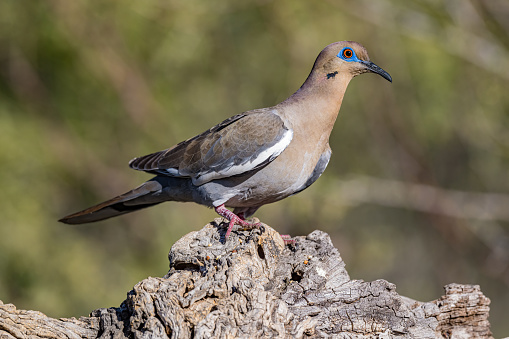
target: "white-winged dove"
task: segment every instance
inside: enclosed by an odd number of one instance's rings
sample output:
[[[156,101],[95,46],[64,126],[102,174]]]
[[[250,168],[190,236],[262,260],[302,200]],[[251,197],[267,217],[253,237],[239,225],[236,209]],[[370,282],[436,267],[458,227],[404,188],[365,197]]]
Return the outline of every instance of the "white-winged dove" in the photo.
[[[318,56],[309,75],[303,85],[289,98],[274,106],[245,112],[231,117],[199,135],[178,144],[168,149],[131,160],[129,164],[131,168],[152,173],[157,176],[128,192],[100,204],[62,218],[61,223],[76,224],[94,222],[134,211],[168,201],[193,202],[214,208],[218,214],[229,220],[228,236],[235,223],[247,228],[257,226],[244,221],[263,205],[277,201],[300,192],[308,187],[318,179],[328,164],[331,154],[328,141],[340,108],[347,86],[352,78],[362,73],[373,72],[392,82],[390,75],[370,61],[366,50],[362,45],[351,41],[342,41],[331,44],[324,48]],[[234,207],[233,213],[224,206]]]

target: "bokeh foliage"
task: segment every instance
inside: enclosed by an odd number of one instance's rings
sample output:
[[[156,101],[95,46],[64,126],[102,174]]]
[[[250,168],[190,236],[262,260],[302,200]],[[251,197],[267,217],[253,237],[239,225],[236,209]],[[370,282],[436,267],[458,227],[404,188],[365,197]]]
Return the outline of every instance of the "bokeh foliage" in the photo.
[[[383,278],[397,284],[399,292],[415,299],[430,300],[442,295],[441,286],[451,282],[479,284],[492,303],[491,320],[495,336],[508,335],[509,289],[509,235],[507,214],[489,212],[508,199],[509,189],[509,5],[504,1],[329,1],[152,1],[27,1],[5,0],[0,3],[0,211],[0,299],[26,309],[38,309],[53,317],[81,316],[98,307],[118,306],[135,283],[149,275],[162,277],[167,269],[166,255],[172,243],[182,235],[200,227],[215,216],[212,211],[197,205],[170,203],[138,213],[92,225],[72,227],[55,222],[59,217],[116,195],[148,179],[149,175],[128,170],[126,164],[131,158],[164,149],[242,111],[276,104],[295,91],[306,77],[318,52],[327,44],[341,40],[355,40],[367,47],[373,61],[388,71],[395,79],[392,85],[374,75],[363,75],[350,83],[331,141],[333,157],[322,179],[300,195],[261,209],[256,216],[284,233],[306,234],[317,228],[329,232],[345,260],[352,278],[369,280]],[[490,194],[483,217],[461,217],[473,207],[465,202],[451,217],[448,200],[455,191]],[[418,196],[427,209],[391,200],[393,182],[403,183],[409,198],[415,184],[438,189],[439,196]],[[358,193],[367,177],[376,184],[357,201],[347,192]],[[386,190],[387,201],[372,199]]]

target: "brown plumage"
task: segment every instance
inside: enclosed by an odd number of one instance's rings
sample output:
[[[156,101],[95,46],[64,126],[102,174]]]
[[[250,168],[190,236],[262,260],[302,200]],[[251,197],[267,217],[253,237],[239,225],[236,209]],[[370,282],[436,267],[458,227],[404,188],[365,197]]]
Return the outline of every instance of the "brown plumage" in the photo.
[[[157,174],[154,178],[131,191],[83,211],[65,217],[59,221],[71,224],[85,223],[101,220],[167,201],[190,201],[215,208],[218,213],[230,221],[227,237],[235,223],[248,227],[254,227],[243,219],[253,214],[260,206],[277,201],[299,192],[308,187],[322,174],[330,158],[331,152],[328,141],[348,84],[354,76],[368,72],[376,73],[392,82],[389,74],[371,62],[365,49],[357,42],[344,41],[330,44],[319,54],[307,79],[297,92],[281,103],[272,107],[254,110],[233,116],[199,135],[178,144],[166,150],[133,159],[130,163],[131,168]],[[234,207],[234,212],[227,210],[224,205]]]

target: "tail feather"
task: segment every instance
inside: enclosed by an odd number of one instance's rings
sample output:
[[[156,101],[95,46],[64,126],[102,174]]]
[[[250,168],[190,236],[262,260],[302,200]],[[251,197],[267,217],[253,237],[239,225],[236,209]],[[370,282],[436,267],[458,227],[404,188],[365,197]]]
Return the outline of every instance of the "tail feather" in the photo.
[[[128,213],[145,208],[156,205],[164,201],[161,197],[157,197],[157,192],[161,192],[163,186],[157,181],[151,180],[128,192],[79,212],[77,212],[62,218],[58,221],[68,224],[80,224],[93,222],[102,220]]]

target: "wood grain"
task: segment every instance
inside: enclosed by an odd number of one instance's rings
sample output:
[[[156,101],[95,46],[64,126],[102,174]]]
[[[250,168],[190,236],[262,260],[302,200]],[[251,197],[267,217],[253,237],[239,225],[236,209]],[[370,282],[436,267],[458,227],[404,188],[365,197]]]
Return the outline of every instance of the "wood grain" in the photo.
[[[489,299],[484,296],[478,286],[454,284],[447,285],[445,295],[431,302],[420,302],[397,294],[395,285],[382,279],[370,282],[350,279],[341,256],[326,233],[317,230],[306,236],[296,237],[294,245],[285,246],[279,234],[267,225],[260,230],[233,232],[225,243],[225,229],[220,218],[200,230],[189,233],[174,244],[169,252],[170,270],[163,278],[150,277],[136,284],[120,307],[94,310],[89,316],[78,319],[52,319],[37,311],[17,310],[14,305],[0,303],[0,338],[332,338],[492,338],[489,328]]]

